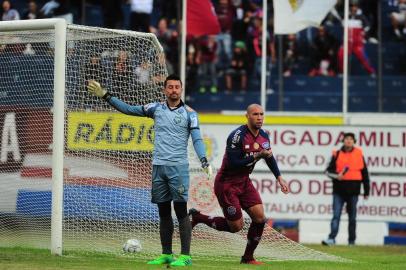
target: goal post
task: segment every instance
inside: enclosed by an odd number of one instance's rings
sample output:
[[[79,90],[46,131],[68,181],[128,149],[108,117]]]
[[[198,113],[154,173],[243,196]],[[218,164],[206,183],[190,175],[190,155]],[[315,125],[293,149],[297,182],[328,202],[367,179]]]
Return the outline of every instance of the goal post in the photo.
[[[40,20],[29,20],[9,21],[1,22],[0,31],[2,32],[9,31],[54,29],[55,34],[54,39],[55,48],[54,55],[54,68],[53,123],[52,163],[52,174],[51,229],[51,253],[57,255],[62,255],[62,238],[63,204],[63,170],[64,148],[64,129],[65,97],[65,64],[66,42],[66,32],[67,24],[64,19],[42,19]]]
[[[127,94],[123,99],[128,101],[132,100],[142,104],[162,99],[161,88],[163,84],[162,78],[166,76],[166,69],[164,65],[163,50],[155,35],[122,30],[116,30],[67,24],[64,19],[41,19],[0,22],[0,56],[8,61],[13,67],[2,66],[5,76],[4,80],[9,82],[8,85],[0,85],[0,89],[11,100],[3,103],[5,110],[23,110],[23,105],[28,105],[34,107],[41,107],[40,114],[47,114],[46,109],[52,113],[52,140],[48,142],[41,142],[41,135],[35,134],[39,141],[25,156],[24,161],[10,169],[9,165],[0,171],[19,171],[21,176],[28,175],[30,179],[44,177],[44,172],[51,170],[49,177],[51,198],[50,207],[50,247],[52,254],[62,255],[64,216],[64,203],[64,186],[68,182],[64,162],[68,156],[81,155],[67,149],[66,142],[69,116],[80,111],[108,111],[107,106],[100,106],[101,102],[87,95],[85,88],[86,80],[91,78],[103,80],[103,75],[108,76],[108,71],[98,78],[94,78],[92,73],[99,73],[94,68],[88,69],[85,62],[93,56],[101,58],[103,53],[108,54],[105,58],[110,62],[106,65],[112,66],[112,58],[133,58],[124,60],[123,65],[131,66],[129,73],[121,74],[114,79],[110,79],[110,87],[117,86],[127,79],[122,76],[130,77],[135,70],[133,61],[142,59],[155,75],[155,81],[151,84],[145,80],[145,70],[138,70],[144,81],[142,85],[133,81],[134,86],[126,91],[144,87],[135,100]],[[10,213],[0,210],[1,218],[5,219],[0,221],[0,235],[2,223],[9,227],[22,223],[21,216],[17,213],[20,207],[15,205],[16,210]],[[41,151],[38,145],[43,145],[48,143],[52,145],[52,158],[47,166],[48,155],[38,155]],[[32,74],[36,69],[41,70],[41,74],[36,76],[49,76],[45,82],[35,83],[39,78]],[[29,87],[46,89],[46,97],[35,97],[35,90]],[[93,155],[98,158],[103,155],[96,151],[83,149],[85,157]],[[38,120],[23,125],[41,126],[42,115],[38,115]],[[39,207],[45,207],[40,211],[47,212],[44,201],[33,197],[34,200],[38,200]],[[27,100],[20,103],[12,101],[14,95]],[[40,227],[47,223],[47,218],[40,218]],[[24,96],[21,90],[30,91],[29,96]],[[41,55],[49,64],[42,65]],[[39,59],[41,63],[38,67],[33,66]],[[41,165],[37,159],[47,159]],[[23,189],[18,189],[17,198]],[[120,56],[120,52],[124,52],[126,56]],[[78,100],[80,104],[71,105]],[[24,118],[29,113],[23,112]],[[19,82],[14,86],[13,81]],[[19,134],[20,138],[26,134]],[[42,98],[47,101],[38,101]],[[82,101],[77,97],[81,95]],[[32,168],[37,171],[32,173]],[[147,55],[143,58],[138,56]],[[19,89],[17,84],[22,85]],[[53,59],[49,60],[51,54]],[[5,71],[12,68],[10,72]],[[13,71],[19,74],[12,74]],[[121,92],[116,89],[116,93]]]

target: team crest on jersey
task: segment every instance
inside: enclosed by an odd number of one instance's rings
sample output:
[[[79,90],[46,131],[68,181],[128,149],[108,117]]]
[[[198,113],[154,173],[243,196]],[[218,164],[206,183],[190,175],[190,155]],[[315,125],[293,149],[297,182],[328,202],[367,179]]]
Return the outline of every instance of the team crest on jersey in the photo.
[[[265,149],[269,149],[270,147],[270,146],[269,142],[266,142],[262,143],[262,148]]]
[[[177,112],[180,114],[182,114],[184,111],[184,109],[180,108]]]
[[[182,117],[180,115],[176,115],[174,118],[175,125],[176,124],[180,124],[182,121]]]
[[[253,146],[255,150],[259,149],[259,145],[256,141],[253,145]]]
[[[235,215],[236,213],[236,208],[233,206],[229,206],[227,209],[227,213],[230,215]]]

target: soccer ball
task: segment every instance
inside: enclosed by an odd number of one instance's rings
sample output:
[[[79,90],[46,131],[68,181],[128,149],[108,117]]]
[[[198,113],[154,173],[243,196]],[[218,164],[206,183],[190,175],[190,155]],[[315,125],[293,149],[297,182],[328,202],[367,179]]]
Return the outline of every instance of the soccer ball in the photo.
[[[135,253],[139,252],[143,249],[142,248],[140,241],[136,239],[128,239],[123,246],[123,250],[124,252]]]

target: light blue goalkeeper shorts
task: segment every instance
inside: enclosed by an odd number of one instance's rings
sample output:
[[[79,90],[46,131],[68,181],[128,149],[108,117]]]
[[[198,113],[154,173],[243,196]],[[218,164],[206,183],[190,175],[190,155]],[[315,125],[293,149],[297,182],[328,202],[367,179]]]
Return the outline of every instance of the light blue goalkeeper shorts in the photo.
[[[186,165],[173,166],[157,165],[153,165],[152,176],[152,192],[151,190],[152,200],[151,198],[152,203],[160,203],[169,201],[182,202],[187,202],[188,198],[189,182],[189,167],[186,163]]]

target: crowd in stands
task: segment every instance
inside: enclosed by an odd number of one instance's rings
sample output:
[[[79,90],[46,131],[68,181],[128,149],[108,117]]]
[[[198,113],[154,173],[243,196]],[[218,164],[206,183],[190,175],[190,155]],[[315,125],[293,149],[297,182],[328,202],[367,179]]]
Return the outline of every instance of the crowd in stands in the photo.
[[[187,36],[187,87],[201,93],[209,92],[214,94],[221,90],[230,93],[234,91],[244,92],[253,89],[259,89],[261,69],[261,45],[263,9],[261,0],[212,0],[222,32],[214,36]],[[342,40],[344,9],[344,0],[338,0],[336,5],[318,29],[309,29],[296,34],[284,35],[280,43],[273,33],[273,19],[272,0],[269,4],[268,16],[267,51],[267,71],[275,70],[278,59],[278,45],[282,44],[282,74],[286,77],[299,74],[311,76],[336,76],[342,73],[344,56]],[[178,19],[180,11],[179,0],[162,0],[92,1],[88,0],[90,4],[100,5],[104,28],[127,28],[137,31],[155,33],[163,46],[169,72],[177,72],[179,68],[179,30]],[[376,58],[376,55],[368,55],[365,45],[375,46],[379,43],[378,36],[378,0],[351,0],[349,24],[349,53],[355,56],[368,75],[375,77],[377,67],[371,63],[370,58]],[[32,0],[24,1],[24,7],[19,0],[2,0],[1,20],[10,20],[63,17],[69,21],[79,23],[82,10],[80,1],[53,0],[49,1]],[[393,13],[382,14],[383,20],[390,21],[393,42],[403,42],[406,38],[406,0],[385,0],[386,5],[391,6]],[[16,2],[20,3],[21,9],[15,9],[13,6]],[[127,23],[123,20],[125,12],[129,14]]]

